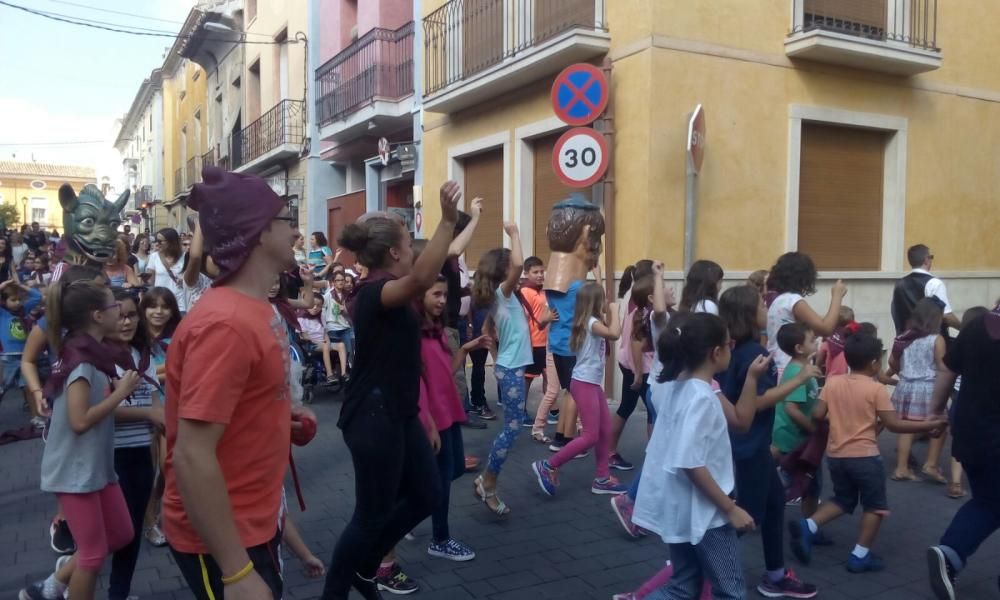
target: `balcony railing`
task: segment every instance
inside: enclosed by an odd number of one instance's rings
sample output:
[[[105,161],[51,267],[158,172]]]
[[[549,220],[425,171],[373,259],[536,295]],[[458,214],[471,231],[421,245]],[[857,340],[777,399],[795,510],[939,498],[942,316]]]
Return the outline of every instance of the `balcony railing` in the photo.
[[[426,17],[423,22],[425,37],[425,91],[429,95],[531,49],[565,32],[575,29],[605,31],[604,12],[604,0],[452,0]]]
[[[316,79],[318,92],[317,109],[319,123],[323,125],[340,119],[379,98],[397,100],[413,93],[413,41],[414,23],[410,22],[395,30],[376,28],[371,30],[316,70]]]
[[[928,51],[939,51],[937,44],[937,0],[793,0],[793,8],[796,19],[791,35],[820,30],[843,34],[876,41],[893,42]]]
[[[216,145],[213,149],[201,156],[202,168],[210,166],[215,166],[227,171],[230,170],[230,160],[228,152],[230,141],[227,137],[224,143]],[[222,149],[226,147],[227,153],[225,156],[222,155]]]
[[[201,156],[196,156],[188,159],[186,166],[186,179],[187,185],[192,185],[197,182],[201,181]]]
[[[231,140],[233,161],[232,168],[236,169],[286,144],[302,145],[305,127],[304,101],[287,99],[280,102],[254,122],[233,135]],[[238,145],[240,149],[237,156],[235,150]]]
[[[179,193],[185,189],[185,181],[184,176],[185,172],[184,168],[180,168],[175,171],[174,180],[174,194]]]

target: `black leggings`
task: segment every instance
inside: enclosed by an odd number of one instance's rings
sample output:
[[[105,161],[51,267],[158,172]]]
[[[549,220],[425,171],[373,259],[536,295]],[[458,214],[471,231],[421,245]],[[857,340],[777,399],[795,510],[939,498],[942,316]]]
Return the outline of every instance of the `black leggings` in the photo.
[[[343,435],[352,457],[355,473],[356,502],[353,515],[335,547],[322,596],[323,600],[346,600],[355,572],[368,579],[374,577],[381,560],[409,531],[430,515],[439,500],[441,483],[435,457],[424,430],[416,416],[400,419],[391,418],[386,412],[383,399],[376,395],[368,398],[344,428]]]
[[[222,600],[225,594],[222,580],[223,574],[218,565],[210,554],[194,554],[182,553],[170,548],[177,566],[196,600]],[[271,591],[274,598],[282,598],[283,585],[279,555],[280,549],[281,534],[279,531],[269,542],[246,549],[249,556],[254,565],[254,569]]]
[[[630,389],[635,380],[635,375],[633,371],[619,364],[622,375],[621,402],[616,414],[623,420],[627,420],[634,411],[640,398],[644,398],[648,387],[648,374],[642,374],[642,387],[637,391]]]
[[[489,355],[489,351],[484,349],[469,352],[472,364],[470,383],[470,400],[473,407],[478,408],[486,406],[485,383],[485,369],[487,360]]]
[[[784,567],[783,548],[783,540],[785,493],[768,445],[764,445],[753,457],[734,460],[737,500],[737,504],[753,518],[761,534],[766,570],[775,570]]]
[[[118,448],[114,452],[114,467],[119,480],[119,485],[131,517],[134,533],[134,537],[130,543],[113,554],[108,593],[109,600],[126,600],[130,594],[130,588],[139,553],[143,530],[143,520],[152,491],[154,476],[154,470],[151,451],[149,446],[142,447]]]

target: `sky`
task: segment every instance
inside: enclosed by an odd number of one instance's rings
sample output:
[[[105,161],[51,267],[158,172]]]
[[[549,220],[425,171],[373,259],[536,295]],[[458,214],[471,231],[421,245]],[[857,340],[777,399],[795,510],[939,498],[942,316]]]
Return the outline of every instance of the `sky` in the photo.
[[[118,159],[112,146],[114,121],[127,112],[141,83],[162,60],[173,39],[162,37],[141,37],[92,29],[45,19],[0,4],[0,21],[3,25],[0,43],[0,160],[25,160],[94,166],[100,173],[112,168]],[[2,0],[32,9],[128,26],[178,31],[195,0]],[[89,141],[102,140],[97,145],[40,145],[55,142]],[[100,11],[96,9],[124,12],[162,20],[151,20]]]

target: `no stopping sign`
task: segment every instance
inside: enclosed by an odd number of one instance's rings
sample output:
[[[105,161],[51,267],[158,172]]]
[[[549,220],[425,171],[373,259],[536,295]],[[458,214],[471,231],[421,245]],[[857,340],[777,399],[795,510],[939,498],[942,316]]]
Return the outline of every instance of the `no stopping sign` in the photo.
[[[609,159],[607,143],[602,135],[589,128],[577,127],[567,131],[556,142],[552,155],[552,163],[554,171],[563,183],[571,187],[581,188],[590,186],[597,182],[607,170]]]

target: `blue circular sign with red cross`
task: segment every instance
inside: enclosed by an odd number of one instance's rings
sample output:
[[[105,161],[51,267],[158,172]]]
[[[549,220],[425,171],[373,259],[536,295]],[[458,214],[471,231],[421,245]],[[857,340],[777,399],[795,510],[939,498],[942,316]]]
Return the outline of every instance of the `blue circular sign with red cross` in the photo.
[[[564,122],[572,126],[586,125],[597,119],[607,106],[609,93],[607,79],[599,68],[587,63],[577,63],[566,68],[557,76],[551,91],[551,100],[555,114]]]

